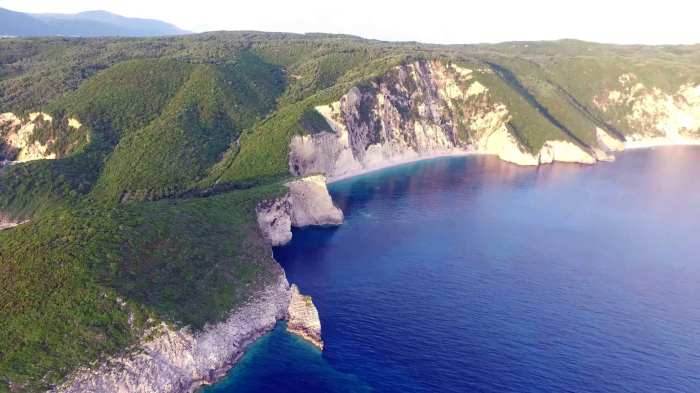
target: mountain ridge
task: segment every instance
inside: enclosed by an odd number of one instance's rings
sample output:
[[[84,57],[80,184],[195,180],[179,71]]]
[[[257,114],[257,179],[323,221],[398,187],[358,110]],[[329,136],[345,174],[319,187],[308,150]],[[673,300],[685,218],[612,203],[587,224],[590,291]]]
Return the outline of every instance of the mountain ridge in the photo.
[[[0,36],[34,37],[47,36],[95,37],[112,36],[121,36],[128,37],[151,36],[181,35],[190,33],[172,24],[154,19],[135,18],[127,17],[100,10],[86,11],[74,14],[62,14],[40,13],[33,14],[14,11],[0,7]]]

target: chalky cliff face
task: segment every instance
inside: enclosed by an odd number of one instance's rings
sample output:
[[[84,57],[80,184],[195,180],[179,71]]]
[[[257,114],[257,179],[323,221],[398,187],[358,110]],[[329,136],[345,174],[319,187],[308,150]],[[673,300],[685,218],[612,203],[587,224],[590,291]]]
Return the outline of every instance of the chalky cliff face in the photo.
[[[393,164],[425,157],[473,152],[498,155],[503,160],[523,165],[537,165],[542,161],[549,162],[556,160],[592,163],[597,161],[592,154],[563,136],[561,140],[552,141],[535,154],[521,144],[509,126],[512,115],[506,105],[499,101],[479,79],[480,74],[494,74],[490,68],[470,69],[437,61],[418,61],[395,68],[388,74],[366,86],[353,88],[337,102],[316,108],[332,127],[330,131],[295,137],[290,144],[290,168],[293,174],[324,172],[334,179]]]
[[[682,85],[676,90],[669,93],[655,86],[647,86],[635,73],[627,73],[619,76],[617,86],[594,97],[594,105],[605,114],[618,117],[622,126],[632,131],[626,136],[628,141],[639,144],[649,143],[668,144],[691,144],[700,142],[700,84],[689,82]]]
[[[47,133],[48,135],[39,136],[39,129],[50,129],[55,126],[53,117],[47,113],[39,112],[30,113],[26,118],[22,118],[11,112],[0,114],[0,163],[6,162],[18,163],[44,159],[56,159],[58,156],[57,151],[62,150],[62,155],[67,154],[87,140],[88,134],[83,134],[82,124],[75,118],[67,119],[66,128],[73,133],[81,132],[80,136],[73,143],[69,142],[72,138],[54,137],[53,133]]]
[[[479,77],[495,72],[487,66],[471,69],[438,61],[417,61],[396,68],[365,86],[352,87],[339,101],[315,108],[330,125],[327,130],[306,135],[295,136],[290,143],[289,163],[291,172],[296,175],[326,173],[332,180],[398,163],[435,156],[474,153],[496,155],[505,161],[521,165],[540,165],[557,161],[587,164],[614,159],[609,153],[624,148],[624,141],[648,141],[661,137],[680,143],[696,140],[700,126],[700,87],[689,83],[681,87],[677,94],[669,95],[634,81],[635,77],[628,74],[620,76],[621,90],[601,93],[591,105],[604,113],[611,111],[623,111],[630,128],[639,131],[626,136],[614,131],[602,121],[590,122],[590,131],[596,135],[596,143],[586,144],[563,131],[560,136],[548,139],[537,149],[526,146],[510,124],[515,114]]]

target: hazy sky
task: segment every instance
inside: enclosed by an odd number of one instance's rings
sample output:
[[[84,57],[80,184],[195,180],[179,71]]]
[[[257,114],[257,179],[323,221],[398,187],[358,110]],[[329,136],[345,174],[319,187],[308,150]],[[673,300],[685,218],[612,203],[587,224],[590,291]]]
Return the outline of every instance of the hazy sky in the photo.
[[[466,43],[575,38],[600,42],[662,44],[700,43],[700,24],[697,20],[700,7],[692,0],[637,1],[621,0],[581,0],[577,1],[509,0],[448,1],[444,0],[344,0],[289,0],[285,1],[257,0],[230,1],[198,0],[180,1],[174,0],[0,0],[0,7],[27,12],[61,12],[70,13],[88,10],[101,9],[128,16],[154,18],[173,23],[184,29],[195,31],[226,30],[259,30],[268,31],[345,33],[386,40],[410,40],[435,43]]]

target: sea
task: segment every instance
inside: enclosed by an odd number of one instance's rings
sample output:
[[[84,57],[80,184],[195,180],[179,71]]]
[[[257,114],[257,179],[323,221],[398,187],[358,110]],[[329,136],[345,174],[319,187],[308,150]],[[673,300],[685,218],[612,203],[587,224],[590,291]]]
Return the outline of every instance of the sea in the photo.
[[[329,188],[335,203],[346,215],[346,223],[336,228],[295,229],[292,242],[273,251],[292,283],[311,296],[320,313],[324,352],[285,331],[284,321],[253,345],[223,381],[204,390],[208,393],[423,392],[700,392],[700,147],[667,147],[620,152],[616,161],[589,166],[558,163],[537,168],[516,166],[489,156],[441,158],[394,167],[333,183]]]

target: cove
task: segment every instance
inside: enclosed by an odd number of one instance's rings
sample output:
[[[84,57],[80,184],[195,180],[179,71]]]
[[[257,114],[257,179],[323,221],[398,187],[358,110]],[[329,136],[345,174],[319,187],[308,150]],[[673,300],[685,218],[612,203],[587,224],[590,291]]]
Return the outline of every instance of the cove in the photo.
[[[273,251],[290,279],[314,299],[321,317],[325,347],[323,354],[284,331],[283,323],[253,346],[225,379],[205,392],[700,392],[700,207],[699,147],[670,147],[624,152],[614,162],[588,166],[556,164],[535,169],[508,164],[488,156],[441,158],[386,169],[330,185],[334,203],[346,213],[346,224],[334,229],[315,228],[295,231],[292,243]]]

